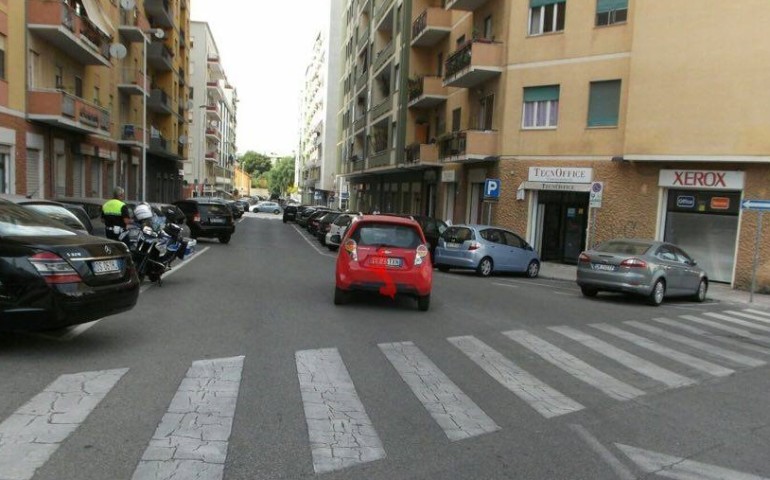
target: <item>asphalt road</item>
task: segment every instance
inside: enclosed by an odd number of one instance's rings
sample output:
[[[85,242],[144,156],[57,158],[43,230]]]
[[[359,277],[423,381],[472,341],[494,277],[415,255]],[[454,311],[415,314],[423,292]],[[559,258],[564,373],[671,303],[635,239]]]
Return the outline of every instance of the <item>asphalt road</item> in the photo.
[[[187,478],[268,479],[495,479],[770,478],[770,313],[746,312],[746,307],[720,303],[668,302],[658,309],[618,295],[585,300],[573,283],[509,276],[481,279],[465,272],[435,273],[431,310],[418,313],[415,300],[366,296],[340,308],[333,305],[334,256],[297,227],[271,215],[246,214],[229,246],[201,239],[196,256],[168,276],[163,286],[145,289],[135,310],[102,320],[89,328],[37,335],[5,334],[0,338],[0,479],[78,480]]]

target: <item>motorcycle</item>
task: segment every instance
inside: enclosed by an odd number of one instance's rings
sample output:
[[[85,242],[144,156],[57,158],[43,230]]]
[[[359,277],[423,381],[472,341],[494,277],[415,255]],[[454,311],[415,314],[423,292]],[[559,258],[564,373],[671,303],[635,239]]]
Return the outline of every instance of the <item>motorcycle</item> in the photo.
[[[182,260],[186,257],[194,253],[197,242],[193,239],[189,239],[181,237],[181,227],[173,223],[165,224],[161,221],[153,221],[153,225],[136,225],[126,230],[123,241],[127,243],[132,254],[133,259],[140,281],[146,278],[162,287],[162,275],[171,269],[171,263],[176,259]]]

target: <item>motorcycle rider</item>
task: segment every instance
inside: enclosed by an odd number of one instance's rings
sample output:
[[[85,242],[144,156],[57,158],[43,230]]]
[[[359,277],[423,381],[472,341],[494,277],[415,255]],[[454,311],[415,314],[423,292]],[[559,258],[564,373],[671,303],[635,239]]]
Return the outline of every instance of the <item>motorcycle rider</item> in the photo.
[[[102,218],[105,225],[105,234],[108,239],[114,240],[118,240],[121,235],[131,222],[131,211],[128,205],[123,201],[125,198],[125,192],[123,188],[119,187],[115,187],[112,199],[103,204],[102,209]]]

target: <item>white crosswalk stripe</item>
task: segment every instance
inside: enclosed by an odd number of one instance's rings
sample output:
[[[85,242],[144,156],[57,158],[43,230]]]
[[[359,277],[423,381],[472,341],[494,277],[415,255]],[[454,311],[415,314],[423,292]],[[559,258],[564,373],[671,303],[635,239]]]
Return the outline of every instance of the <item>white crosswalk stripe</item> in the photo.
[[[770,337],[754,333],[747,330],[726,325],[710,320],[691,315],[682,315],[679,317],[690,321],[696,323],[713,328],[713,329],[720,330],[750,339],[765,342],[770,342]]]
[[[644,394],[645,392],[621,381],[595,368],[571,354],[524,330],[502,332],[504,335],[535,353],[545,360],[580,380],[600,390],[613,399],[623,401],[635,398]]]
[[[704,342],[697,340],[662,329],[636,321],[626,321],[625,324],[665,338],[671,341],[683,344],[695,349],[707,352],[711,354],[748,367],[758,367],[766,364],[765,361],[760,360]]]
[[[459,349],[493,378],[528,404],[544,417],[549,418],[574,412],[583,409],[582,405],[544,383],[519,367],[511,361],[481,341],[472,336],[450,337],[448,341]]]
[[[198,480],[218,480],[223,478],[229,440],[241,379],[244,357],[240,357],[195,361],[187,372],[132,476],[132,480],[153,480],[191,478]]]
[[[749,313],[733,311],[726,311],[722,313],[728,314],[733,316],[737,316],[764,323],[770,324],[770,318],[765,317]]]
[[[770,355],[770,349],[753,344],[748,343],[732,338],[726,337],[720,334],[716,334],[694,326],[686,322],[665,318],[654,318],[653,321],[681,330],[685,331],[698,336],[714,341],[762,354]]]
[[[734,317],[718,313],[709,312],[705,312],[704,315],[713,318],[721,320],[737,325],[748,328],[750,328],[764,332],[770,332],[770,326],[761,325],[756,323],[745,320],[734,318]]]
[[[660,355],[674,360],[678,362],[714,376],[727,376],[736,372],[733,370],[668,347],[638,335],[607,324],[593,324],[590,326],[625,340],[638,346],[654,352]]]
[[[426,356],[411,342],[379,344],[381,350],[437,423],[441,426],[450,441],[456,441],[496,431],[501,428],[489,417],[466,395]]]
[[[323,473],[385,458],[386,454],[381,441],[360,400],[348,371],[337,349],[333,348],[299,351],[295,353],[298,376],[308,430],[315,473]]]
[[[770,318],[770,313],[758,310],[752,309],[745,309],[744,311],[748,313],[750,313],[763,316],[769,318]]]
[[[635,355],[618,348],[597,338],[579,331],[570,327],[547,327],[551,330],[570,338],[599,353],[610,358],[623,365],[631,369],[662,383],[671,388],[681,387],[696,384],[694,380],[666,369]]]
[[[128,370],[124,368],[62,375],[17,410],[13,414],[0,424],[0,479],[19,480],[31,479],[37,469],[43,466],[64,441],[80,426]]]

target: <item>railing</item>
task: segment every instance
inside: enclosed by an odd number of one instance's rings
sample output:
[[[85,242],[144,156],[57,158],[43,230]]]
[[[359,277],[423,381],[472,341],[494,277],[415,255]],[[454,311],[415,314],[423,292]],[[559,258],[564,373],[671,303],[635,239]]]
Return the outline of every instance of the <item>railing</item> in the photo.
[[[109,110],[85,101],[81,98],[60,90],[30,90],[29,113],[33,115],[44,115],[48,117],[68,117],[83,125],[91,128],[109,132],[111,127],[111,119]]]
[[[159,58],[164,61],[170,66],[172,64],[172,60],[173,54],[169,48],[163,43],[155,41],[157,42],[151,42],[148,51],[148,57],[153,58]]]
[[[394,0],[382,0],[378,7],[376,7],[375,18],[375,24],[378,24],[382,19],[394,2]]]
[[[370,32],[370,27],[366,27],[366,29],[360,32],[357,38],[357,50],[361,51],[361,47],[367,44],[369,40]]]
[[[87,47],[106,57],[106,51],[109,45],[110,38],[98,29],[91,21],[84,17],[77,14],[74,8],[62,2],[53,2],[41,0],[30,0],[28,10],[29,14],[28,23],[32,24],[55,25],[60,25],[65,27],[82,40],[87,40]]]
[[[373,120],[380,117],[392,109],[392,98],[390,95],[373,108],[371,110],[370,118]]]
[[[121,128],[121,140],[128,141],[135,141],[140,143],[144,143],[144,131],[141,126],[133,124],[123,124]]]
[[[355,88],[355,92],[357,92],[366,85],[366,84],[368,80],[368,71],[365,71],[360,74],[356,80]]]
[[[409,145],[405,148],[406,162],[408,163],[419,163],[420,159],[421,145],[420,143],[413,143]]]
[[[148,80],[144,74],[139,70],[132,68],[122,68],[121,83],[125,85],[135,85],[142,89],[146,91],[148,87]]]
[[[380,167],[387,166],[391,164],[391,149],[386,148],[382,150],[377,152],[376,152],[368,158],[367,163],[367,168],[375,168]]]
[[[465,42],[462,46],[448,57],[445,63],[445,78],[451,77],[471,64],[471,57],[473,42],[472,40]]]
[[[213,105],[209,104],[211,105],[207,105],[206,108],[207,112],[214,113],[219,116],[221,116],[221,114],[219,106],[215,104]]]
[[[354,121],[353,125],[353,129],[354,131],[358,131],[362,129],[366,126],[366,122],[367,118],[366,113],[364,113],[358,118]]]
[[[466,131],[449,132],[438,139],[439,153],[439,159],[445,159],[454,156],[463,155],[466,150],[467,140]]]
[[[221,137],[220,131],[218,129],[207,127],[205,133],[206,131],[206,135],[215,137],[218,139],[222,138]]]
[[[392,39],[383,49],[378,52],[375,59],[373,63],[373,71],[377,71],[393,54],[395,49],[394,41]]]
[[[427,27],[428,14],[428,10],[423,11],[413,23],[412,26],[412,39],[417,38]]]
[[[410,78],[408,81],[408,100],[409,102],[422,96],[424,91],[424,77],[420,77],[416,78]]]
[[[159,88],[152,88],[150,99],[152,103],[158,104],[168,109],[171,108],[169,96],[163,89]]]

